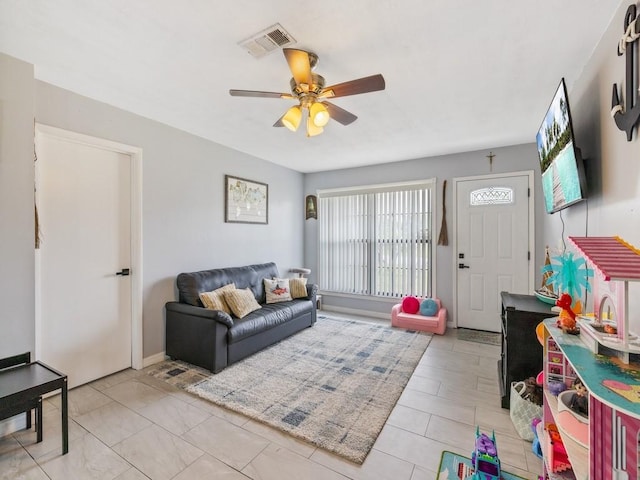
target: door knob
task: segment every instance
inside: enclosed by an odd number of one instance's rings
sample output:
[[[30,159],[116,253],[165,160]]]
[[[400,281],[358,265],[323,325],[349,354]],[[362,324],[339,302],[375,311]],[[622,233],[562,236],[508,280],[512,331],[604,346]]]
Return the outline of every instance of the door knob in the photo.
[[[471,268],[469,266],[462,264],[464,263],[459,263],[458,266],[459,269]]]
[[[120,272],[116,272],[116,275],[125,276],[129,276],[130,274],[130,269],[128,268],[123,268]]]

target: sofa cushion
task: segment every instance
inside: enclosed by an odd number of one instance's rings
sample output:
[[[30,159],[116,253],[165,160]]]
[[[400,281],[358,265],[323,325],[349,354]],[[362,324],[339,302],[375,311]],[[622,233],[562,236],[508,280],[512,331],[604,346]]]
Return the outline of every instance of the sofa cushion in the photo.
[[[306,287],[307,283],[307,278],[293,278],[289,280],[291,295],[293,299],[304,298],[308,298],[308,292]]]
[[[273,278],[279,276],[276,264],[271,262],[269,263],[237,267],[221,268],[188,273],[182,273],[177,276],[178,297],[180,302],[202,307],[203,305],[199,297],[199,293],[213,291],[233,282],[238,289],[250,288],[260,304],[265,302],[265,294],[263,278]]]
[[[269,279],[265,278],[264,281],[266,297],[266,302],[267,304],[283,302],[292,300],[289,284],[289,279]]]
[[[423,316],[428,316],[428,317],[436,315],[439,309],[438,303],[434,299],[430,298],[426,298],[421,301],[420,305],[419,314]]]
[[[402,311],[410,314],[414,314],[418,313],[420,306],[420,300],[413,296],[407,296],[403,298],[402,303]]]
[[[230,315],[231,311],[224,297],[224,292],[230,290],[236,289],[235,284],[231,283],[215,290],[210,292],[204,292],[200,293],[199,297],[205,308],[224,311],[226,313]]]
[[[233,314],[240,319],[246,316],[250,313],[261,308],[260,304],[256,300],[251,289],[247,288],[245,289],[241,289],[227,290],[223,292],[225,300]]]
[[[311,300],[304,298],[306,299],[294,299],[293,301],[286,303],[287,308],[291,310],[293,317],[297,317],[307,312],[311,312],[313,309],[313,303]]]
[[[228,330],[228,343],[232,344],[273,328],[289,321],[293,318],[298,316],[306,311],[311,312],[312,308],[310,301],[294,300],[295,301],[270,304],[264,304],[260,310],[252,312],[245,317],[234,321],[234,326]]]

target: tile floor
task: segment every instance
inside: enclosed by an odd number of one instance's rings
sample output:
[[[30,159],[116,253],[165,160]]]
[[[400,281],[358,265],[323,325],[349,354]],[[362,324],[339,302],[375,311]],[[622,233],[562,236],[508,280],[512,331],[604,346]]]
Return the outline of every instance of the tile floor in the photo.
[[[472,451],[476,423],[484,431],[495,430],[500,457],[505,469],[529,479],[536,479],[542,463],[532,452],[531,444],[520,439],[512,426],[508,411],[500,408],[496,362],[500,352],[499,347],[457,340],[454,332],[449,331],[443,336],[435,335],[364,464],[359,466],[234,413],[208,403],[146,375],[144,371],[126,370],[72,390],[69,394],[69,422],[70,452],[61,456],[59,395],[44,401],[44,442],[37,444],[34,430],[20,432],[0,438],[0,479],[83,479],[135,480],[142,479],[170,479],[279,480],[352,479],[435,480],[442,449],[468,455]]]

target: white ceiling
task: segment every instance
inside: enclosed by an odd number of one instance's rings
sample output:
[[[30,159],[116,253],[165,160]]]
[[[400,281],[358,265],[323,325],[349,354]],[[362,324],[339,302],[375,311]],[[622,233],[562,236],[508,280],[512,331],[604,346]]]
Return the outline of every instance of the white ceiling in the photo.
[[[561,78],[565,77],[570,91],[622,0],[539,0],[533,3],[508,0],[327,0],[320,2],[237,0],[0,0],[0,51],[35,65],[36,78],[189,132],[252,155],[306,173],[533,142],[539,125]],[[307,139],[302,128],[296,132],[271,126],[293,104],[292,100],[230,97],[229,88],[289,92],[290,72],[281,50],[256,60],[237,43],[279,22],[298,42],[292,47],[313,51],[320,57],[316,70],[330,85],[378,73],[385,77],[387,90],[336,99],[331,102],[360,117],[348,127],[331,120],[322,135]]]

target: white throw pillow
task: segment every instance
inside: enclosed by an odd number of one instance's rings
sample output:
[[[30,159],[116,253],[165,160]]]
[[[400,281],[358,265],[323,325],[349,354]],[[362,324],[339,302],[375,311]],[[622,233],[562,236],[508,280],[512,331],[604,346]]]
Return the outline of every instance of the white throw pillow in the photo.
[[[264,278],[264,283],[266,295],[266,303],[269,304],[287,301],[291,301],[292,297],[290,292],[289,279],[268,279]]]

